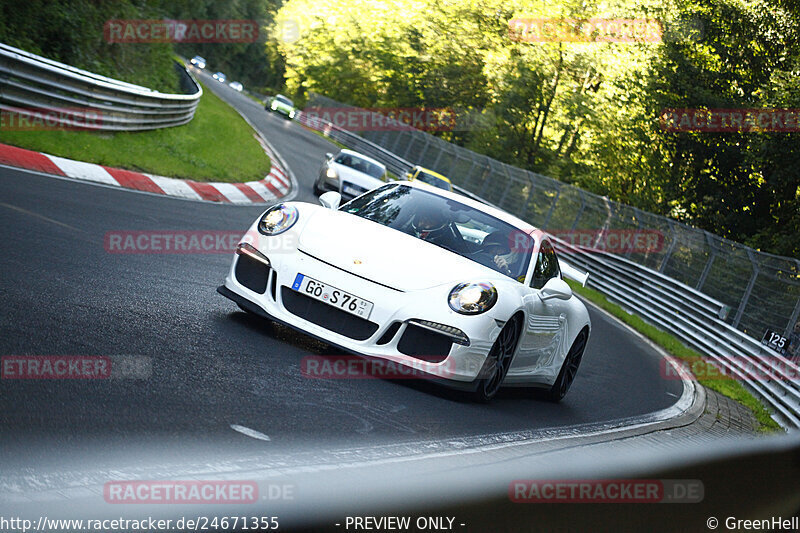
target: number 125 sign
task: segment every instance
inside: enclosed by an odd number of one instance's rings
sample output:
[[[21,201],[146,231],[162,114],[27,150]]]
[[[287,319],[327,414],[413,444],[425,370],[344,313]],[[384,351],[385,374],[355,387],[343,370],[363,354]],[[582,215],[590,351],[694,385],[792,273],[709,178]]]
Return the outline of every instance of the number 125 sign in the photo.
[[[761,342],[765,345],[782,354],[785,354],[789,346],[790,342],[787,338],[771,330],[766,330]]]

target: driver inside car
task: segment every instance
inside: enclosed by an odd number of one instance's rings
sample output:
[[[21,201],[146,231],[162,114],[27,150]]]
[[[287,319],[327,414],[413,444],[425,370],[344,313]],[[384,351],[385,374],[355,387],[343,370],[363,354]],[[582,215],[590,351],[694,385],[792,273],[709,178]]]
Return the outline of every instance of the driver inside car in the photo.
[[[501,231],[496,231],[487,235],[482,241],[480,252],[476,258],[478,262],[505,274],[511,276],[514,269],[519,258],[517,253],[511,250],[508,235]]]
[[[414,217],[411,221],[410,226],[411,234],[420,239],[456,252],[462,247],[463,241],[453,231],[450,221],[447,216],[440,211],[433,209],[421,209]]]

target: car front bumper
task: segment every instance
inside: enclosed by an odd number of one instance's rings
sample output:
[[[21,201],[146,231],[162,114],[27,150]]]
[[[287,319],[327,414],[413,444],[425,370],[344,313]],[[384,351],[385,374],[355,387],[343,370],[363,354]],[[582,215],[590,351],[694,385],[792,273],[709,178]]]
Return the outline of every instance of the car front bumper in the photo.
[[[244,308],[282,323],[351,353],[393,362],[414,370],[414,375],[421,375],[447,385],[469,389],[477,384],[476,379],[484,377],[487,355],[503,324],[485,315],[467,317],[453,312],[446,304],[447,288],[438,287],[422,291],[404,292],[367,280],[297,250],[290,252],[272,251],[263,242],[277,237],[265,237],[259,234],[255,239],[263,241],[255,247],[269,259],[270,266],[262,265],[260,272],[252,259],[239,255],[235,256],[224,284],[218,291]],[[373,308],[366,321],[291,289],[298,272],[373,303]],[[451,340],[443,346],[441,335],[420,325],[420,320],[460,329],[468,339],[468,346]],[[442,305],[430,305],[434,298],[440,299]]]

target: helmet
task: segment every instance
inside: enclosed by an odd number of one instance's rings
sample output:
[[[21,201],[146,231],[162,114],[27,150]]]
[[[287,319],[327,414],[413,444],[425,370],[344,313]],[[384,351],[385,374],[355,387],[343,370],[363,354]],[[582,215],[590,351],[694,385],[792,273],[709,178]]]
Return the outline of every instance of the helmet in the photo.
[[[448,223],[447,218],[443,215],[441,211],[434,209],[422,209],[417,212],[411,222],[411,225],[414,231],[418,233],[423,232],[431,232],[443,229]]]

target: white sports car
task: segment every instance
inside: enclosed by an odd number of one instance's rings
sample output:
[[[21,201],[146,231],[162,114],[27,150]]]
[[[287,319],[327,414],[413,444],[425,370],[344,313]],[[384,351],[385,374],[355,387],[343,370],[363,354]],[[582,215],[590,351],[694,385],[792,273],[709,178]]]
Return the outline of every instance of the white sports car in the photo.
[[[394,182],[381,186],[339,207],[341,197],[336,191],[322,194],[319,205],[297,202],[278,204],[261,214],[239,244],[228,275],[218,291],[245,310],[275,320],[352,353],[393,362],[448,385],[472,392],[479,400],[490,400],[501,386],[543,387],[552,400],[561,400],[574,380],[592,327],[586,309],[563,280],[561,274],[585,283],[587,275],[559,261],[549,240],[541,231],[506,213],[451,192],[414,182]]]
[[[332,190],[338,191],[343,197],[349,199],[360,195],[385,183],[387,178],[387,171],[385,165],[365,155],[344,148],[336,155],[329,153],[320,170],[319,175],[314,185],[314,193],[319,194]]]

